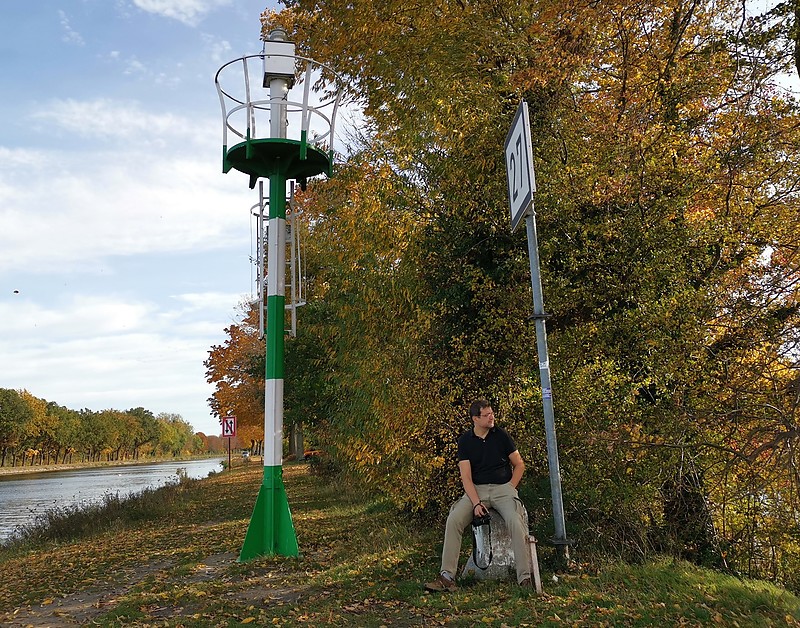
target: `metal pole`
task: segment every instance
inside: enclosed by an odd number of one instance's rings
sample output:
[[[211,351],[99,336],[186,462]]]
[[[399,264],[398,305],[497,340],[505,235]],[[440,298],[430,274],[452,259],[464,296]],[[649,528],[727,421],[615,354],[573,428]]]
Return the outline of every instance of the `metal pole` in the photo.
[[[532,207],[526,217],[526,224],[533,296],[536,337],[542,393],[549,471],[553,508],[555,535],[552,541],[561,548],[560,552],[565,560],[569,559],[568,542],[565,529],[559,461],[554,419],[553,404],[545,321],[547,317],[544,308],[535,219],[535,212]]]
[[[266,298],[267,307],[265,391],[264,461],[264,474],[261,487],[240,555],[240,561],[267,555],[299,556],[299,550],[282,476],[283,409],[284,387],[285,282],[286,190],[286,176],[276,171],[269,176],[269,206],[267,283]]]
[[[270,190],[270,205],[268,234],[267,325],[265,401],[265,447],[270,444],[272,449],[265,452],[265,466],[273,466],[279,468],[282,464],[283,418],[284,360],[285,311],[286,233],[286,178],[280,174],[274,174],[269,178]]]
[[[292,183],[290,187],[290,199],[289,206],[290,212],[289,219],[290,273],[290,293],[291,335],[293,338],[297,336],[297,304],[298,300],[297,295],[297,269],[296,250],[297,224],[295,212],[294,197],[294,184]]]
[[[258,277],[259,315],[259,330],[258,334],[259,340],[263,339],[265,334],[265,312],[266,292],[265,288],[266,272],[266,256],[265,251],[266,237],[264,232],[265,228],[264,211],[265,204],[264,200],[263,181],[259,181],[259,212],[257,222],[257,235]]]
[[[269,207],[267,227],[268,239],[266,253],[267,262],[266,301],[266,368],[265,372],[264,475],[254,511],[240,555],[240,560],[266,555],[299,556],[299,550],[282,476],[282,463],[284,384],[285,285],[286,263],[286,172],[279,165],[269,175]],[[269,84],[270,94],[271,138],[286,138],[286,105],[282,104],[288,93],[289,85],[286,78],[273,78]],[[280,40],[285,38],[276,36]]]

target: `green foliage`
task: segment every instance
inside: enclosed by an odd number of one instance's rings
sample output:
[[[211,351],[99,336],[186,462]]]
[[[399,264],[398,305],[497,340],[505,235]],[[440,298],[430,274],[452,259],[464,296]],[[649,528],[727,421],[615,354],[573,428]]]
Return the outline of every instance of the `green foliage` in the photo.
[[[125,411],[107,409],[99,412],[86,409],[76,411],[36,397],[27,391],[0,389],[0,466],[12,466],[62,464],[83,461],[116,461],[139,458],[140,454],[166,456],[180,456],[188,453],[205,451],[207,443],[195,436],[191,425],[179,415],[162,413],[156,418],[151,411],[140,407]]]
[[[180,456],[186,451],[191,451],[194,441],[194,431],[191,425],[178,414],[170,413],[160,413],[156,418],[158,429],[158,438],[156,451],[171,456]]]
[[[308,224],[308,307],[301,313],[300,336],[287,344],[287,417],[315,426],[313,439],[326,449],[332,466],[389,495],[400,508],[443,511],[458,492],[454,441],[469,426],[465,408],[474,397],[487,396],[517,440],[528,467],[535,520],[547,531],[546,492],[538,484],[547,474],[542,424],[525,234],[509,232],[503,153],[504,139],[519,100],[529,102],[538,189],[536,205],[558,433],[569,533],[583,545],[638,560],[659,551],[790,582],[798,570],[798,389],[797,363],[800,322],[800,214],[798,203],[800,120],[797,100],[780,86],[780,73],[791,64],[796,25],[786,5],[763,14],[750,2],[586,2],[438,2],[433,4],[291,1],[283,12],[265,14],[265,26],[284,24],[304,50],[345,74],[366,118],[365,132],[331,181],[313,183],[301,201]],[[234,359],[228,372],[245,367]]]
[[[8,447],[16,447],[21,440],[25,424],[31,420],[32,412],[17,390],[1,388],[0,393],[0,442],[3,452],[3,461]]]

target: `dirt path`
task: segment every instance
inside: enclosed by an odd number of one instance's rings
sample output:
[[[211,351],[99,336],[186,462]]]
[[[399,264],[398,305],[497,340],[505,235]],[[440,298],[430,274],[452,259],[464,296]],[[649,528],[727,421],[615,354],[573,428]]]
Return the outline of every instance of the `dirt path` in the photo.
[[[194,571],[188,574],[176,571],[174,562],[156,561],[145,562],[132,569],[127,569],[124,576],[124,584],[107,588],[91,587],[85,590],[74,591],[62,597],[45,599],[42,604],[35,606],[24,606],[5,613],[0,613],[0,625],[26,628],[31,627],[40,628],[47,627],[85,625],[114,610],[119,604],[122,598],[136,585],[149,577],[155,577],[159,579],[179,581],[183,585],[193,582],[201,582],[221,578],[227,569],[236,562],[237,556],[232,553],[223,553],[210,556],[199,563]],[[168,618],[174,615],[175,608],[165,607],[148,609],[148,614],[152,617]],[[258,595],[263,596],[264,590],[260,587]]]

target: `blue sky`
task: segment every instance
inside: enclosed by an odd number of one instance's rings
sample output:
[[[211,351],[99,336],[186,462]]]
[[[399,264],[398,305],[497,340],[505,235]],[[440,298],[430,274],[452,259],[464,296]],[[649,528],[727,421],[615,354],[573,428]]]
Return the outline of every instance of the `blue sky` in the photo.
[[[152,411],[177,413],[207,435],[220,433],[206,402],[213,389],[205,381],[204,361],[211,346],[225,341],[224,329],[238,318],[237,305],[254,293],[249,208],[258,201],[244,174],[221,172],[221,116],[213,79],[222,63],[261,50],[259,15],[276,3],[264,0],[4,0],[0,4],[0,66],[3,96],[0,107],[0,387],[30,390],[32,394],[74,409],[126,409],[140,405]]]

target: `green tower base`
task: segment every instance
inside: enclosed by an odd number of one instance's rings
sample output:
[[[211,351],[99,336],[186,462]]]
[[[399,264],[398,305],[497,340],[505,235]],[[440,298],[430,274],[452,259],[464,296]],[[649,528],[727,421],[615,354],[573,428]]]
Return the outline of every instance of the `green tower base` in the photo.
[[[291,557],[299,556],[299,550],[282,476],[282,466],[269,467],[265,466],[263,480],[240,554],[239,563],[261,556],[281,555]]]

